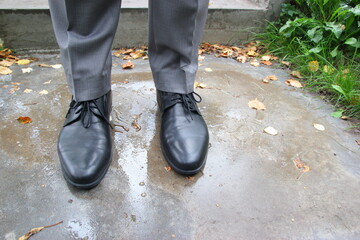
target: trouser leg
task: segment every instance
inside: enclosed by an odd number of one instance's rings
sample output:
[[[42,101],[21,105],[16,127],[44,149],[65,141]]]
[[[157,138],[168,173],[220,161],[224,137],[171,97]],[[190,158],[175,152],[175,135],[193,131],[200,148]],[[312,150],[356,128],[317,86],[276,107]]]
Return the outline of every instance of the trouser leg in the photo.
[[[78,101],[85,101],[97,98],[108,92],[111,88],[111,68],[112,64],[111,55],[111,48],[113,40],[118,23],[121,4],[121,0],[49,0],[50,11],[56,38],[60,48],[61,56],[67,79],[69,88],[74,97]]]
[[[149,0],[149,58],[155,84],[158,90],[169,92],[175,92],[185,94],[192,92],[196,73],[198,66],[198,46],[200,42],[207,15],[208,5],[208,0]]]

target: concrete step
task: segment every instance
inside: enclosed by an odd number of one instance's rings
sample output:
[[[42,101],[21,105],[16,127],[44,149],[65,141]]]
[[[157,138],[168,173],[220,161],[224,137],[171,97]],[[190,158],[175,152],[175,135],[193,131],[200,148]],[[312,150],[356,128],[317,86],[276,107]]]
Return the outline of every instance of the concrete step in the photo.
[[[7,47],[19,50],[49,50],[58,48],[53,31],[50,16],[48,4],[47,0],[11,0],[13,1],[0,0],[0,37],[4,42]],[[266,20],[270,19],[277,15],[278,11],[278,5],[270,4],[268,0],[212,0],[209,5],[209,12],[204,34],[204,41],[213,43],[236,44],[249,40],[251,36],[251,31],[257,31],[263,27]],[[114,48],[147,44],[147,36],[148,16],[147,12],[148,0],[124,0],[122,6],[120,21],[114,41]],[[282,3],[282,0],[275,0],[274,2]]]

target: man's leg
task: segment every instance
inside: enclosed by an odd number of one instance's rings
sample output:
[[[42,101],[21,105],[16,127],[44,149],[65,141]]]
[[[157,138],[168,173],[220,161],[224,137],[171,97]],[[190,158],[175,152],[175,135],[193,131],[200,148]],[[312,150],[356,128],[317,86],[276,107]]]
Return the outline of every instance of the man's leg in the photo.
[[[109,116],[111,111],[111,47],[119,19],[121,0],[49,0],[50,9],[55,33],[61,52],[61,56],[67,79],[69,88],[73,96],[65,122],[58,141],[58,151],[62,169],[67,182],[76,187],[83,188],[91,188],[97,185],[105,175],[111,162],[112,142],[110,132]]]
[[[197,173],[204,166],[206,158],[209,139],[208,130],[197,106],[197,101],[194,97],[193,91],[195,76],[198,66],[198,46],[202,38],[202,34],[206,19],[208,6],[208,0],[149,0],[149,59],[158,95],[158,103],[162,113],[161,134],[161,145],[165,158],[173,169],[179,173],[188,175]]]

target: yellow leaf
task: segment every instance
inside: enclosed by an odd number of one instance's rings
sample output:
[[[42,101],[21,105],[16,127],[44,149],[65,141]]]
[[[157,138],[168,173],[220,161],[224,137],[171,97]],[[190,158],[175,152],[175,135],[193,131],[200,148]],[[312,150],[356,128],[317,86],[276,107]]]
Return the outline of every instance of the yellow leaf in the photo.
[[[26,65],[30,63],[31,61],[27,59],[20,59],[22,60],[18,60],[16,63],[19,65]]]
[[[194,88],[201,88],[202,89],[207,87],[207,85],[203,83],[195,82],[194,83]]]
[[[40,95],[44,95],[48,94],[48,91],[47,90],[43,90],[39,92]]]
[[[205,68],[205,71],[208,72],[212,72],[214,71],[210,68]]]
[[[12,72],[12,70],[6,67],[0,66],[0,74],[3,75],[11,74]]]
[[[33,91],[32,89],[26,89],[25,88],[24,93],[29,93]]]
[[[310,61],[308,64],[308,70],[312,72],[314,72],[318,71],[319,67],[319,62],[317,61]]]
[[[256,98],[257,99],[252,100],[248,102],[248,106],[253,109],[260,110],[265,110],[266,108],[266,106]]]

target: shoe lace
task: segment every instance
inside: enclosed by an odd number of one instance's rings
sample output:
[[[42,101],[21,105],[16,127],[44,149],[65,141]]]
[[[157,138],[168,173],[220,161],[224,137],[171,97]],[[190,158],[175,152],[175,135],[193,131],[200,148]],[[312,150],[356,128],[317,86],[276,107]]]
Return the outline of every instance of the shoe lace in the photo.
[[[73,100],[68,111],[67,115],[67,117],[71,110],[75,110],[75,114],[79,114],[80,112],[80,119],[82,123],[85,128],[89,128],[93,122],[91,115],[93,114],[98,117],[102,119],[112,128],[111,124],[102,111],[95,100],[85,101],[81,102],[77,102]],[[67,124],[68,125],[78,120],[79,118],[78,116],[76,119]],[[94,110],[97,109],[97,111]]]
[[[188,111],[191,118],[192,121],[193,119],[192,112],[197,112],[200,116],[201,114],[196,104],[201,102],[202,100],[201,96],[198,94],[194,92],[192,92],[188,94],[176,94],[171,100],[174,104],[179,103],[183,103],[186,110]],[[194,95],[198,97],[198,99],[195,98]]]

